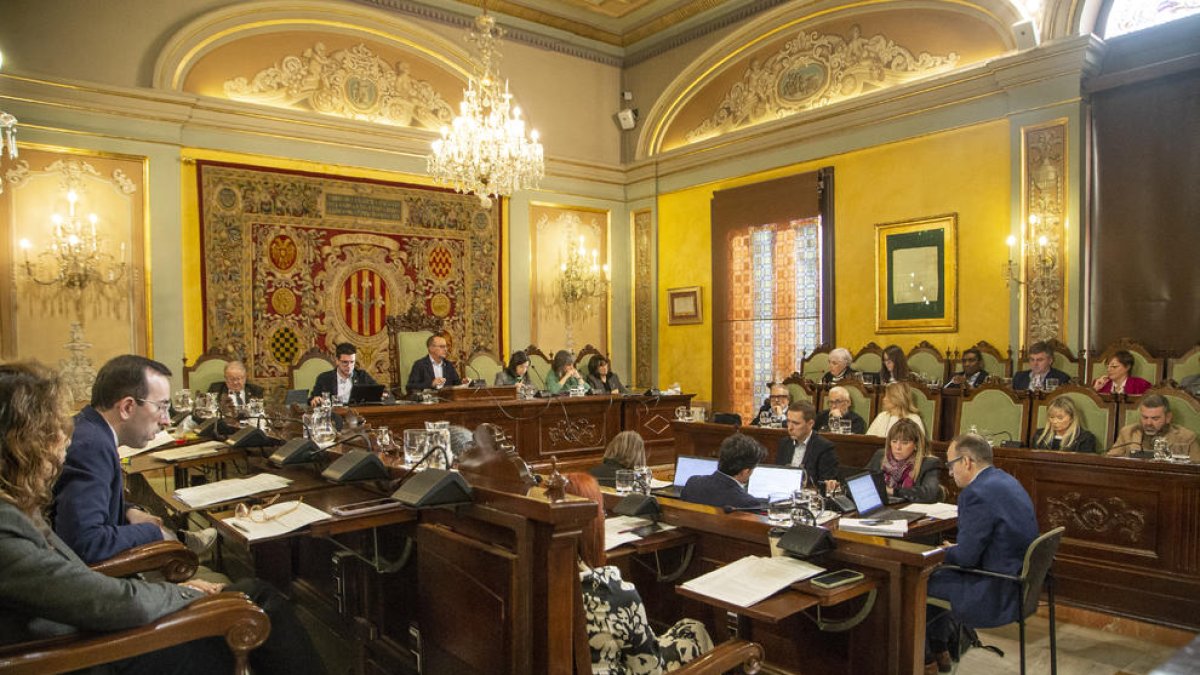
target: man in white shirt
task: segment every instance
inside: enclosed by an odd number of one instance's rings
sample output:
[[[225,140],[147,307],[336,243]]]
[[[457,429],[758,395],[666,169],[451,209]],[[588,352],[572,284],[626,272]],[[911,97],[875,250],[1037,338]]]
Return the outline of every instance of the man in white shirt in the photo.
[[[239,411],[245,406],[249,399],[263,398],[263,390],[261,386],[248,382],[246,366],[240,361],[230,361],[224,369],[224,381],[212,384],[209,389],[209,393],[215,393],[223,397],[227,395]]]
[[[320,404],[327,397],[331,397],[335,404],[343,404],[348,403],[351,391],[355,385],[373,385],[377,384],[373,377],[364,370],[356,369],[357,349],[352,343],[339,343],[336,348],[337,359],[335,369],[318,375],[310,396],[310,405]]]
[[[797,401],[789,406],[787,413],[788,438],[781,439],[777,449],[776,463],[780,465],[802,467],[808,480],[814,484],[831,490],[837,484],[838,472],[838,462],[836,450],[833,443],[814,432],[816,413],[814,406],[809,401]]]

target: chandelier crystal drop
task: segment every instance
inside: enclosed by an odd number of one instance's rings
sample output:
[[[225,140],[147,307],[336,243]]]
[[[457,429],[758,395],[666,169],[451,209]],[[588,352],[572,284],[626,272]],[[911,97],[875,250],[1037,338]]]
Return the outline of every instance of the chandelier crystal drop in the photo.
[[[439,183],[452,186],[460,193],[475,193],[486,209],[491,205],[490,196],[510,196],[519,189],[536,188],[544,174],[543,149],[536,130],[532,130],[527,139],[520,108],[514,104],[506,81],[500,77],[498,44],[503,31],[486,12],[475,19],[475,28],[466,39],[475,45],[477,59],[458,114],[450,127],[441,127],[441,138],[432,142],[432,152],[427,158],[429,172]]]
[[[15,159],[18,155],[17,144],[16,146],[17,121],[16,117],[4,111],[0,111],[0,157],[7,153],[9,159]],[[3,193],[3,180],[0,178],[0,193]],[[0,52],[0,69],[3,65],[3,56]]]

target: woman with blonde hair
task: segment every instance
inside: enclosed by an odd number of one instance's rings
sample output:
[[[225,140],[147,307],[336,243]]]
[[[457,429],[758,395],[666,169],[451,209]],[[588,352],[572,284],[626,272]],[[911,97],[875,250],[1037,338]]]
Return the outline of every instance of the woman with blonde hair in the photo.
[[[628,430],[619,433],[607,444],[602,463],[589,469],[588,473],[597,479],[601,485],[612,487],[615,483],[616,471],[637,469],[646,466],[645,445],[641,436],[636,431]]]
[[[633,584],[623,581],[617,566],[606,566],[603,498],[598,483],[590,474],[568,472],[566,492],[597,503],[595,516],[583,528],[580,546],[580,575],[593,673],[634,673],[654,675],[678,668],[712,649],[712,642],[703,624],[691,619],[682,619],[660,636],[656,636],[650,625],[641,598]]]
[[[1034,449],[1058,450],[1092,454],[1098,453],[1096,437],[1083,426],[1072,400],[1066,396],[1059,396],[1052,400],[1047,407],[1047,426],[1036,431]]]
[[[941,499],[941,485],[942,461],[938,458],[927,454],[925,435],[920,427],[910,419],[900,419],[892,426],[887,435],[885,446],[877,451],[867,465],[868,469],[882,471],[888,494],[913,502],[924,503],[935,503]]]
[[[894,424],[902,419],[911,419],[924,432],[923,422],[916,406],[909,386],[903,382],[894,382],[886,386],[881,403],[883,409],[872,422],[867,431],[867,435],[886,436]]]

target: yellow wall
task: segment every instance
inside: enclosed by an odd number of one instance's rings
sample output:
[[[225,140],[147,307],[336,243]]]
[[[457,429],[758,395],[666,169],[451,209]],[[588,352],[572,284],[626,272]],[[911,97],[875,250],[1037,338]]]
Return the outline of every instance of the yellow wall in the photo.
[[[961,349],[983,339],[1004,350],[1009,340],[1009,295],[1000,272],[1008,251],[1003,243],[1010,230],[1011,173],[1009,123],[997,121],[827,158],[662,195],[658,199],[659,311],[659,383],[664,386],[676,381],[704,402],[712,397],[711,246],[710,200],[714,191],[833,166],[835,178],[835,327],[838,345],[854,350],[872,340],[882,345],[896,343],[906,350],[925,339],[942,350]],[[951,333],[876,334],[874,225],[953,212],[958,213],[959,331]],[[704,324],[674,327],[667,324],[666,289],[694,285],[703,286]]]

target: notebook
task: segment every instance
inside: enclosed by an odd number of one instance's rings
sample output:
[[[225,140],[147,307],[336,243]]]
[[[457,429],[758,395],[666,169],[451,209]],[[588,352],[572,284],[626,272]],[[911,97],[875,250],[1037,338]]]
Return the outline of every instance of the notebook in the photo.
[[[882,520],[904,520],[910,522],[926,517],[921,513],[891,510],[884,507],[885,490],[882,494],[870,472],[865,472],[849,478],[845,483],[860,517]]]
[[[674,498],[679,498],[681,492],[688,479],[696,475],[709,475],[717,470],[718,462],[716,458],[681,455],[677,458],[672,485],[660,489],[652,490],[652,494],[659,496]]]

